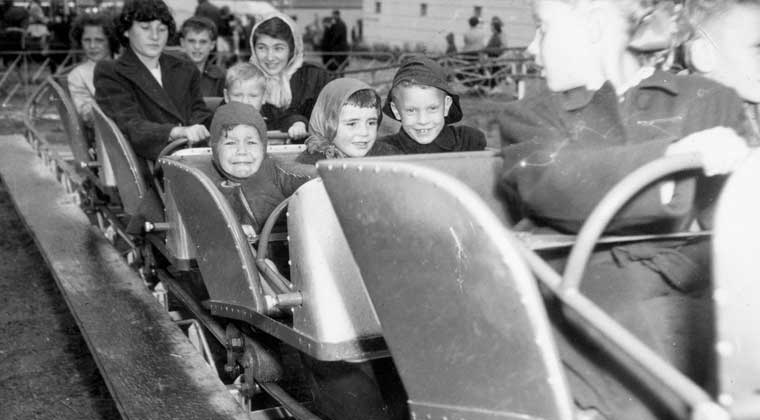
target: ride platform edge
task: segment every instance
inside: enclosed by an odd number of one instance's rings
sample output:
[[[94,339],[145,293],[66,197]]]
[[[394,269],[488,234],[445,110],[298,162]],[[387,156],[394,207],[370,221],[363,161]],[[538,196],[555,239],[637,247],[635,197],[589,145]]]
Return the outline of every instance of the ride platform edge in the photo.
[[[89,221],[87,217],[21,135],[0,136],[0,174],[6,185],[16,209],[44,258],[79,328],[123,418],[130,419],[243,419],[249,418],[220,380],[143,284],[137,273],[130,269],[118,252]]]

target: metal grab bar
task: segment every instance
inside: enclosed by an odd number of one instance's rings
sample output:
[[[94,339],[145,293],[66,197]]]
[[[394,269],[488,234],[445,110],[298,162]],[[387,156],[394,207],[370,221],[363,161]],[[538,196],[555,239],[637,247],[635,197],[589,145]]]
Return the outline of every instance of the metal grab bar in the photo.
[[[587,263],[596,244],[607,226],[620,209],[636,194],[644,188],[659,179],[677,172],[702,168],[702,162],[697,154],[688,154],[663,158],[649,163],[635,170],[610,190],[591,213],[579,232],[575,245],[571,250],[561,283],[558,291],[563,294],[570,293],[578,290],[584,274]]]

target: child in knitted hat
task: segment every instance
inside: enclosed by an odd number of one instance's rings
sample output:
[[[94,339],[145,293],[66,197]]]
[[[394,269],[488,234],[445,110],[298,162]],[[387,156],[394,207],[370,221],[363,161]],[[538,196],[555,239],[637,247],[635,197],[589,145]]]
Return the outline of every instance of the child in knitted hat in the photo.
[[[267,129],[264,120],[256,109],[249,105],[236,102],[232,102],[219,107],[215,113],[211,125],[209,144],[212,150],[212,163],[215,169],[208,172],[222,192],[241,217],[241,224],[250,226],[258,233],[273,209],[290,195],[301,185],[310,179],[308,175],[291,173],[278,166],[266,153]]]
[[[399,150],[387,143],[376,142],[377,130],[382,116],[380,96],[368,85],[356,79],[340,78],[329,82],[320,93],[313,109],[309,124],[309,136],[305,143],[308,148],[297,158],[297,162],[305,164],[313,164],[322,159],[400,154]]]
[[[486,145],[485,134],[472,127],[450,125],[461,120],[463,116],[458,95],[452,94],[448,85],[444,69],[436,62],[423,56],[416,56],[405,59],[395,76],[383,111],[389,116],[401,122],[401,128],[398,133],[381,138],[380,141],[386,142],[394,146],[406,154],[469,151],[483,150]]]

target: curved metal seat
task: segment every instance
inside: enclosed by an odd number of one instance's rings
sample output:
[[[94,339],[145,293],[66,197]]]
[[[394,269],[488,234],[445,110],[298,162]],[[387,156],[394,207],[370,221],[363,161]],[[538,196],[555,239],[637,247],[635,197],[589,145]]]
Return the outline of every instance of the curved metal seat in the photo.
[[[235,319],[248,320],[253,312],[263,313],[265,309],[263,291],[253,257],[245,235],[237,221],[237,217],[215,185],[199,168],[189,164],[182,159],[162,158],[160,162],[164,173],[164,181],[171,196],[171,200],[179,213],[196,248],[196,258],[209,295],[209,307],[213,313]]]
[[[363,284],[359,271],[320,179],[315,179],[301,186],[292,196],[288,208],[288,230],[292,283],[304,296],[304,303],[293,310],[294,328],[318,342],[329,343],[336,353],[332,358],[339,359],[350,357],[354,359],[387,356],[387,348],[383,340],[381,327]]]
[[[384,336],[407,392],[412,418],[465,418],[470,419],[519,418],[570,419],[573,414],[570,396],[552,336],[548,319],[534,279],[514,246],[513,236],[480,198],[460,181],[434,170],[406,162],[391,162],[375,158],[319,162],[318,169],[381,323]]]
[[[135,215],[141,212],[151,220],[163,220],[163,206],[156,192],[151,188],[148,170],[145,161],[137,157],[128,141],[113,121],[103,113],[99,106],[93,105],[95,136],[102,143],[113,169],[119,195],[125,212],[130,215]]]
[[[76,166],[83,168],[94,166],[99,167],[98,176],[103,186],[114,187],[117,185],[111,164],[108,155],[105,151],[105,147],[100,137],[96,137],[94,145],[97,162],[94,162],[89,152],[90,147],[85,128],[73,102],[70,97],[67,88],[57,82],[55,78],[51,76],[47,81],[56,96],[55,104],[58,111],[71,149],[75,160]]]
[[[81,120],[78,115],[75,107],[66,90],[50,76],[46,81],[50,86],[56,98],[54,102],[60,116],[68,141],[70,147],[77,164],[85,163],[86,164],[90,162],[91,158],[89,154],[89,146]]]
[[[717,338],[718,384],[719,390],[718,401],[728,406],[733,418],[760,418],[760,397],[757,392],[760,387],[760,331],[757,322],[760,318],[760,284],[758,280],[756,260],[760,252],[760,243],[756,240],[760,235],[760,197],[757,193],[758,180],[760,176],[760,151],[756,150],[728,180],[719,199],[716,212],[713,246],[714,299],[717,322]]]
[[[366,307],[357,309],[359,297],[342,295],[342,303],[329,290],[344,292],[347,286],[330,278],[313,275],[327,271],[320,264],[329,263],[320,259],[304,269],[306,273],[300,281],[297,273],[293,275],[295,287],[288,293],[278,292],[266,282],[257,270],[255,256],[233,208],[207,172],[213,170],[209,154],[181,155],[162,158],[159,162],[163,170],[168,204],[172,202],[194,247],[194,255],[209,295],[207,306],[213,314],[246,322],[318,360],[327,361],[360,361],[388,355],[385,344],[378,332],[377,322],[371,325],[371,307],[365,297]],[[290,212],[296,226],[301,226],[298,221],[309,217],[299,218],[296,213],[309,212],[316,210],[301,205],[315,202],[308,190],[295,198],[295,206]],[[318,318],[326,314],[333,316],[342,312],[339,306],[344,304],[349,308],[342,311],[358,317],[354,319]],[[296,236],[290,242],[301,241],[305,234],[295,227]],[[351,291],[361,288],[360,280],[354,278]],[[298,272],[304,265],[298,262],[294,264]],[[305,242],[309,247],[315,243],[311,241]],[[345,268],[346,264],[332,269]]]

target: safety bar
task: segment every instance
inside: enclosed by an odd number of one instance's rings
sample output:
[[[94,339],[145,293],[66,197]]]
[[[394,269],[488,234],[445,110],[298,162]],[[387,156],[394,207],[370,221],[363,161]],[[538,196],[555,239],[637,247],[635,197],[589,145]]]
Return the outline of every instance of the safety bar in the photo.
[[[682,409],[679,417],[697,419],[729,420],[729,416],[725,409],[714,402],[708,393],[659,356],[614,320],[605,312],[575,289],[562,290],[563,281],[559,274],[540,257],[519,241],[515,241],[515,245],[539,280],[551,290],[576,319],[574,325],[580,328],[597,343],[609,349],[615,349],[610,353],[616,358],[626,360],[634,364],[636,369],[631,369],[631,373],[651,379],[664,387],[687,405]]]
[[[580,230],[575,245],[571,250],[560,287],[560,293],[567,293],[578,290],[584,274],[587,263],[594,248],[605,229],[616,214],[632,197],[644,188],[663,177],[678,172],[703,168],[698,154],[686,154],[659,159],[642,166],[627,176],[610,190],[594,209]]]

